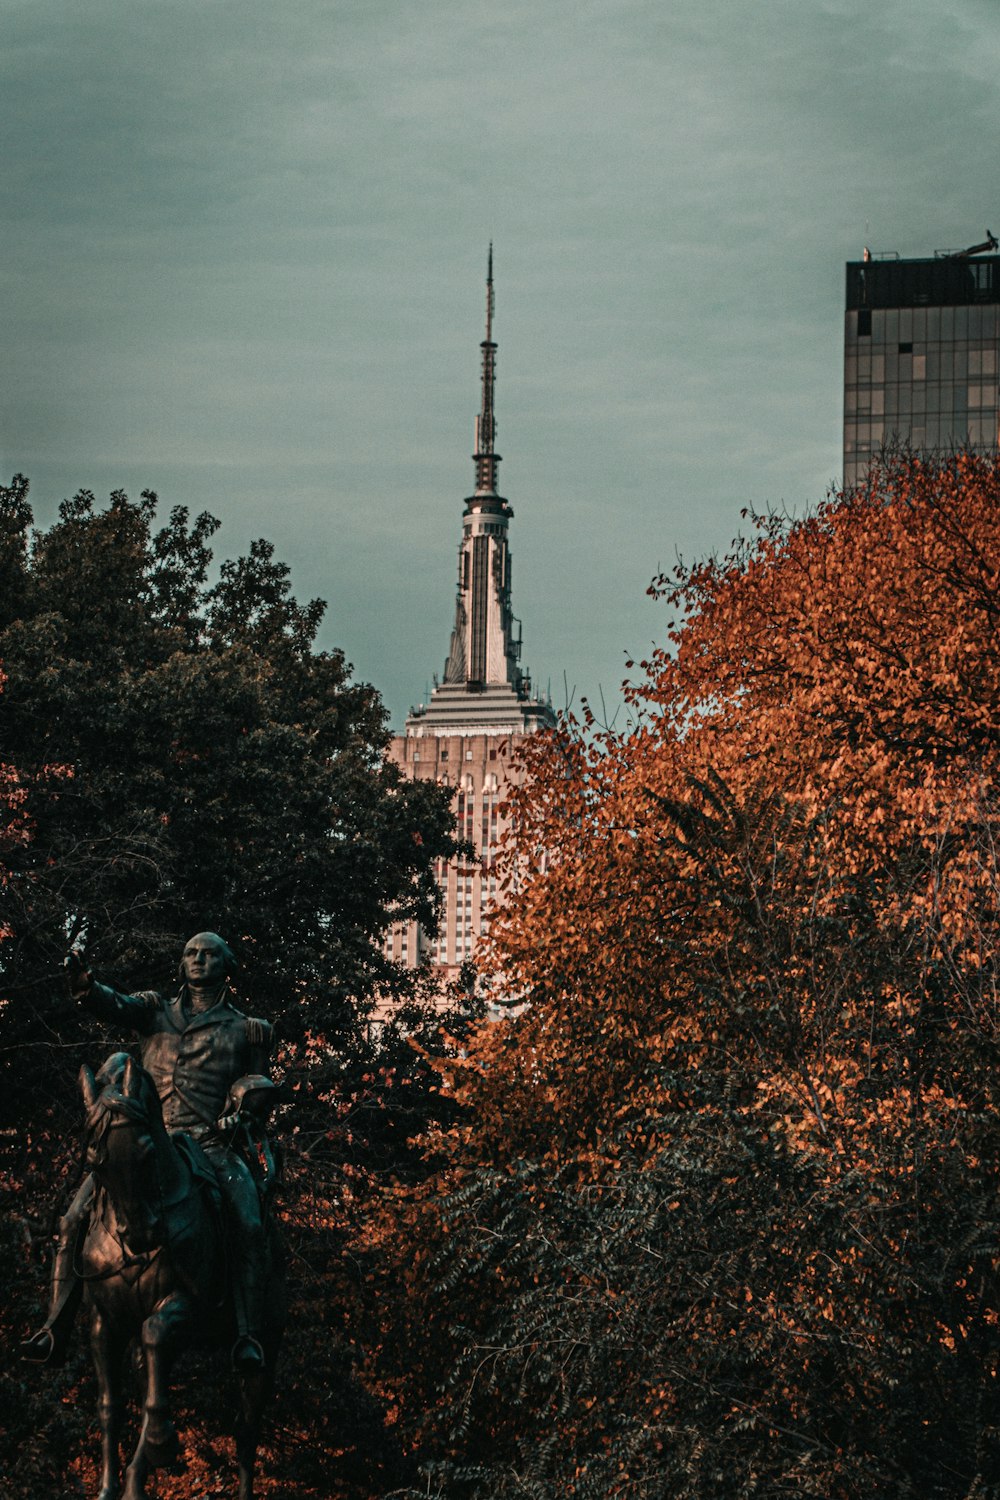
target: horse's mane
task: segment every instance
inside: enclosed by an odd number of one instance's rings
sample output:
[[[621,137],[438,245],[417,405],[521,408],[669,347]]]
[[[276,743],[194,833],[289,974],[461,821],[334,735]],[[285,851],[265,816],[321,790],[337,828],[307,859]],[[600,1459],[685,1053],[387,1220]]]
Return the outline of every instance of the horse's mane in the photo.
[[[156,1132],[164,1129],[161,1103],[151,1076],[130,1054],[120,1051],[108,1057],[95,1076],[86,1069],[80,1071],[87,1110],[87,1129],[90,1134],[108,1124],[111,1116],[120,1115],[137,1125],[146,1125]]]

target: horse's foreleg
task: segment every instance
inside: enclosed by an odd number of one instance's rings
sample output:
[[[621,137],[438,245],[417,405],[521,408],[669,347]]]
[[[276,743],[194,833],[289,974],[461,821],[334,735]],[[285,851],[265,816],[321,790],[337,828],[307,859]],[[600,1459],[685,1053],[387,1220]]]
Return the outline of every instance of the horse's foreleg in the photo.
[[[239,1500],[253,1500],[256,1457],[261,1434],[263,1410],[270,1391],[271,1381],[271,1371],[242,1374],[238,1377],[239,1399],[239,1411],[235,1431],[236,1451],[239,1473]]]
[[[126,1471],[126,1483],[122,1495],[122,1500],[146,1500],[147,1494],[146,1487],[146,1480],[152,1468],[143,1455],[140,1443]]]
[[[102,1435],[102,1454],[101,1487],[96,1500],[114,1500],[118,1493],[120,1465],[120,1439],[123,1414],[122,1373],[123,1357],[127,1340],[112,1328],[107,1319],[99,1310],[94,1309],[91,1325],[91,1344],[99,1395],[98,1411]]]
[[[171,1365],[188,1329],[190,1310],[187,1299],[179,1292],[163,1300],[143,1324],[142,1339],[146,1381],[146,1388],[143,1421],[133,1465],[141,1459],[151,1468],[165,1467],[175,1461],[180,1448],[175,1427],[170,1417],[168,1383]]]
[[[239,1409],[235,1433],[239,1480],[239,1500],[253,1500],[257,1452],[261,1437],[264,1411],[273,1391],[275,1349],[266,1350],[267,1363],[264,1371],[243,1375],[238,1379],[239,1395]]]
[[[284,1327],[284,1314],[282,1309],[272,1313],[273,1326],[264,1330],[263,1346],[265,1355],[264,1371],[241,1375],[238,1379],[239,1409],[236,1430],[236,1453],[239,1470],[239,1500],[253,1500],[257,1452],[262,1432],[264,1412],[273,1395],[277,1360]],[[283,1283],[274,1307],[283,1308]]]

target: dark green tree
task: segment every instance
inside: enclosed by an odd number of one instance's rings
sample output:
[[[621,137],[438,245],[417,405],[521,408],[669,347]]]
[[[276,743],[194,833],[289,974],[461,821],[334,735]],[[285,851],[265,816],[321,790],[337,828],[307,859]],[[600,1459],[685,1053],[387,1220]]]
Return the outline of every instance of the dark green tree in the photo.
[[[384,959],[384,935],[396,918],[434,923],[437,893],[432,870],[455,849],[449,795],[433,783],[406,781],[385,757],[388,717],[374,688],[355,681],[341,651],[315,649],[324,604],[295,600],[288,571],[265,540],[213,571],[214,518],[176,506],[161,525],[152,492],[135,502],[119,491],[102,508],[86,490],[65,503],[49,530],[33,530],[25,479],[0,488],[0,757],[19,777],[0,877],[0,1056],[4,1072],[0,1174],[10,1230],[0,1245],[1,1273],[16,1289],[0,1332],[9,1345],[37,1318],[43,1297],[47,1233],[77,1175],[78,1067],[116,1041],[79,1016],[62,991],[61,962],[69,941],[86,937],[92,967],[120,988],[171,986],[182,941],[205,927],[226,935],[242,964],[236,984],[242,1009],[276,1023],[278,1071],[289,1080],[282,1130],[288,1154],[287,1232],[310,1318],[294,1318],[287,1354],[291,1454],[314,1439],[321,1468],[328,1444],[386,1452],[379,1410],[354,1377],[352,1348],[366,1315],[357,1266],[342,1255],[350,1221],[372,1185],[407,1158],[406,1138],[440,1107],[435,1076],[395,1027],[376,1045],[369,1026],[373,1001],[390,995],[409,1002],[411,1025],[427,1024],[426,986]],[[88,1422],[92,1396],[85,1390],[76,1427],[16,1367],[0,1392],[13,1440],[0,1457],[0,1489],[24,1496],[60,1480]],[[351,1435],[314,1409],[321,1382],[353,1424]],[[64,1396],[88,1376],[83,1339],[59,1390]],[[353,1491],[367,1485],[360,1457]]]
[[[17,1030],[58,1003],[55,976],[68,936],[86,930],[94,964],[124,984],[145,981],[175,961],[178,943],[190,928],[209,925],[226,933],[245,961],[244,998],[294,1038],[309,1025],[340,1036],[375,990],[394,983],[381,956],[381,940],[393,914],[434,921],[433,861],[451,851],[451,813],[437,786],[404,780],[384,758],[387,716],[373,687],[353,681],[341,652],[313,648],[324,605],[294,600],[287,569],[263,540],[210,583],[212,517],[174,509],[166,526],[154,530],[156,497],[148,492],[135,504],[119,491],[102,511],[86,491],[62,505],[56,525],[32,536],[24,481],[0,491],[0,656],[7,681],[0,708],[1,742],[29,785],[34,837],[13,862],[1,917],[10,935],[1,955],[9,1022]]]

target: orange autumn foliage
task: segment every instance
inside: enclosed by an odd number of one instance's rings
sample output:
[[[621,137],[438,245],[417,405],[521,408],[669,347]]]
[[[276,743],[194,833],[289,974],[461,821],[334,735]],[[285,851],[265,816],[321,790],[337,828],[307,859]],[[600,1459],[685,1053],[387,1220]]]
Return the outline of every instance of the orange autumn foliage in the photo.
[[[511,1121],[508,1087],[524,1088],[527,1116],[542,1102],[544,1149],[610,1126],[670,1049],[721,1045],[735,990],[757,990],[765,1012],[752,1036],[726,1037],[761,1084],[777,1065],[797,1072],[803,1107],[819,1126],[823,1091],[833,1097],[870,1062],[845,980],[854,940],[871,941],[872,927],[921,928],[927,954],[954,970],[956,1017],[975,1020],[991,1047],[996,1038],[992,990],[985,981],[997,873],[992,848],[1000,740],[1000,668],[996,648],[1000,595],[1000,477],[989,461],[961,457],[940,470],[919,460],[873,475],[868,487],[847,499],[836,496],[803,522],[766,519],[755,541],[653,586],[680,618],[628,694],[638,729],[574,743],[571,732],[530,748],[533,781],[519,799],[517,861],[530,849],[547,850],[547,870],[522,887],[495,928],[492,961],[509,986],[534,1002],[517,1023],[517,1045],[501,1030],[482,1037],[483,1089],[504,1095],[503,1135]],[[843,927],[838,951],[816,951],[819,925],[838,918]],[[915,997],[885,991],[879,1007],[904,1013]],[[768,931],[781,913],[780,985]],[[553,1116],[566,1116],[567,1139],[553,1132]]]
[[[1000,663],[1000,463],[960,455],[940,465],[911,458],[875,471],[856,494],[835,495],[806,519],[759,518],[755,538],[652,585],[674,622],[627,692],[630,727],[587,735],[571,722],[526,749],[530,778],[514,795],[509,904],[494,924],[485,966],[497,988],[527,1003],[517,1017],[480,1030],[462,1058],[441,1066],[467,1121],[433,1147],[447,1157],[436,1187],[396,1208],[407,1235],[407,1314],[421,1339],[422,1368],[410,1371],[411,1402],[431,1408],[420,1428],[462,1496],[606,1496],[987,1494],[1000,1476],[1000,1442],[994,1430],[999,1215]],[[460,1478],[470,1451],[491,1454],[478,1479]]]

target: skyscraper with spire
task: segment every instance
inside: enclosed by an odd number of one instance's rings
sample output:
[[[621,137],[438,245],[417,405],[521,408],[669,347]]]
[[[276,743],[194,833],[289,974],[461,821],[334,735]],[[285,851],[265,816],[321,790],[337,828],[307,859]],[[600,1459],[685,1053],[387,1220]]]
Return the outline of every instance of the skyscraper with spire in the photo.
[[[444,866],[438,871],[443,899],[441,930],[434,940],[412,925],[395,929],[390,939],[390,955],[413,967],[427,954],[448,973],[468,960],[497,895],[493,861],[503,828],[502,796],[511,774],[511,751],[523,737],[556,723],[551,705],[533,694],[529,673],[521,665],[520,623],[513,614],[509,528],[514,511],[498,490],[499,455],[496,451],[493,255],[491,243],[487,266],[485,337],[482,342],[481,401],[475,425],[475,490],[464,502],[454,622],[442,680],[436,683],[428,703],[414,708],[406,720],[405,733],[393,739],[390,755],[408,777],[434,779],[457,788],[455,804],[459,835],[473,844],[477,858]]]

